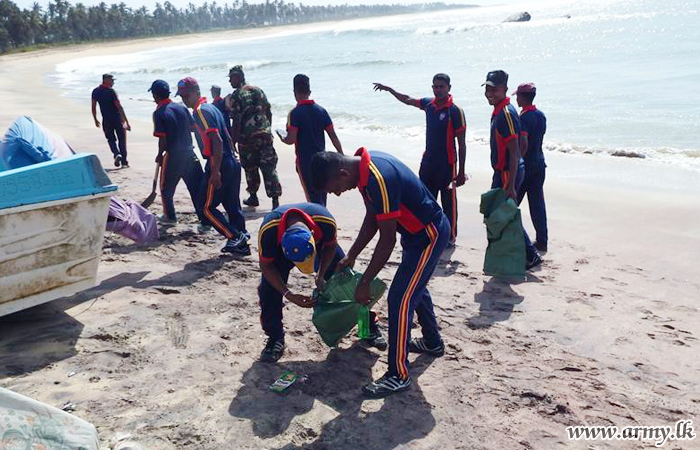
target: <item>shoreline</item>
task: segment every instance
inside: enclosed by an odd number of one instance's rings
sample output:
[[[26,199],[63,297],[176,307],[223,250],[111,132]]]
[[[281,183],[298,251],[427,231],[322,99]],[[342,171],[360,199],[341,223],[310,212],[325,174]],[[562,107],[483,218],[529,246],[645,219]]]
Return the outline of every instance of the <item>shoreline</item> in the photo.
[[[340,449],[348,432],[365,448],[516,448],[586,447],[566,440],[563,427],[573,424],[660,425],[700,414],[697,350],[700,331],[696,253],[700,246],[697,188],[654,187],[654,177],[672,180],[678,171],[645,165],[644,161],[547,154],[549,167],[546,188],[552,239],[544,267],[520,284],[504,284],[481,274],[486,240],[478,203],[490,180],[487,145],[468,145],[468,170],[473,178],[458,192],[460,229],[457,250],[445,256],[430,287],[448,350],[446,357],[432,361],[412,358],[417,385],[406,396],[379,402],[361,402],[355,395],[368,376],[381,376],[387,353],[363,349],[346,339],[339,350],[330,351],[321,343],[310,322],[310,311],[286,307],[287,352],[278,365],[264,366],[255,361],[264,343],[259,325],[256,287],[259,275],[255,255],[239,260],[219,257],[220,238],[195,236],[192,208],[183,185],[178,186],[176,205],[185,218],[155,245],[147,248],[109,234],[100,264],[98,286],[76,296],[0,319],[0,385],[58,407],[69,400],[77,405],[76,415],[96,424],[105,443],[126,430],[150,450],[190,448],[218,449],[237,441],[239,448],[302,448],[314,443]],[[130,52],[191,42],[192,35],[110,44],[95,44],[0,57],[0,103],[0,127],[4,130],[17,115],[26,113],[67,139],[76,150],[97,153],[122,197],[145,198],[150,189],[156,143],[148,120],[133,120],[129,138],[130,170],[113,170],[102,132],[93,126],[88,107],[63,96],[46,81],[56,62],[108,52]],[[348,249],[357,234],[364,208],[356,191],[340,197],[329,196],[329,208],[339,222],[341,246]],[[302,201],[303,195],[294,167],[292,147],[275,142],[284,203]],[[285,368],[310,375],[289,397],[269,397],[266,388]],[[270,200],[261,195],[261,208],[246,211],[252,247]],[[362,135],[338,134],[347,153],[362,145],[376,146]],[[398,247],[380,277],[390,281],[400,254]],[[269,30],[222,32],[227,37],[263,36]],[[311,283],[295,272],[293,286],[308,289]],[[385,138],[380,146],[405,145],[405,141]],[[532,230],[525,205],[522,214],[526,229]],[[629,442],[618,448],[637,449],[643,444]],[[210,34],[197,36],[197,44],[211,38]],[[358,266],[366,264],[368,252],[362,253]],[[386,301],[379,307],[386,320]]]

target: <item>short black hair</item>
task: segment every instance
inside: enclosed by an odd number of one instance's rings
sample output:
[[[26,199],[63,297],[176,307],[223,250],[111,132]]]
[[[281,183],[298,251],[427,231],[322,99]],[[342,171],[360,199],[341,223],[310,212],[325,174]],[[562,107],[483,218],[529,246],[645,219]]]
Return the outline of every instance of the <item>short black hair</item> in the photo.
[[[309,77],[303,74],[297,74],[293,80],[293,85],[294,91],[299,93],[306,94],[310,93],[310,82]]]
[[[325,151],[317,153],[312,157],[311,164],[311,184],[314,190],[320,192],[325,192],[326,187],[328,184],[329,180],[336,176],[343,164],[344,157],[341,153]]]
[[[536,92],[528,92],[526,93],[522,93],[516,94],[520,96],[521,96],[530,103],[532,103],[536,95]]]
[[[450,78],[447,74],[443,73],[437,73],[433,78],[433,84],[436,80],[440,80],[444,81],[449,87],[451,84]]]

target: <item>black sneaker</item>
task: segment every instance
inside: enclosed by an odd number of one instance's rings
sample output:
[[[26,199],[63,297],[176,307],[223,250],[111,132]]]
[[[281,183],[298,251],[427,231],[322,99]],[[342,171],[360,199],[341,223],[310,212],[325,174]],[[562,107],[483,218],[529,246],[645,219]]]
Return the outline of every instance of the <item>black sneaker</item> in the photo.
[[[260,359],[261,362],[276,362],[280,359],[284,352],[285,344],[283,338],[276,340],[269,338],[266,345],[261,354]]]
[[[121,168],[129,168],[129,163],[125,161],[124,161],[121,166],[123,167]]]
[[[236,253],[240,250],[248,246],[247,242],[250,238],[247,232],[241,232],[235,237],[227,240],[226,244],[221,250],[221,252]],[[248,255],[249,253],[249,249],[248,247]]]
[[[421,353],[430,355],[436,357],[442,357],[445,352],[445,347],[444,342],[441,341],[438,346],[428,346],[424,338],[412,338],[409,343],[409,352],[416,353]]]
[[[362,339],[362,342],[364,342],[371,347],[374,347],[381,351],[385,351],[388,347],[388,343],[379,330],[375,330],[377,331],[371,333],[369,337]]]
[[[275,209],[279,207],[279,197],[273,197],[272,200],[272,209]]]
[[[534,247],[540,252],[543,253],[547,253],[547,247],[548,249],[547,243],[542,243],[538,241],[534,243]]]
[[[535,253],[534,257],[530,260],[526,261],[525,270],[530,270],[542,264],[543,261],[538,253]]]
[[[114,157],[114,166],[118,168],[121,166],[121,157],[122,156],[118,155]]]
[[[248,199],[243,200],[244,204],[251,207],[255,207],[259,206],[259,202],[258,198],[256,194],[251,194]]]
[[[365,396],[371,398],[383,398],[389,395],[404,391],[410,388],[411,383],[411,379],[410,377],[404,380],[394,375],[390,375],[388,372],[379,379],[364,386],[362,389]]]

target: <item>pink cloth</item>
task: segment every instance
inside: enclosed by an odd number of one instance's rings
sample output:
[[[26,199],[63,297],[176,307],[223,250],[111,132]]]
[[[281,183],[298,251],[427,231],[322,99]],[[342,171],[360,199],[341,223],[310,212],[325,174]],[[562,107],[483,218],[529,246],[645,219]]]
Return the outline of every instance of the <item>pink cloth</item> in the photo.
[[[128,238],[140,244],[145,244],[159,239],[159,235],[156,216],[151,213],[146,209],[129,199],[125,200],[112,196],[110,200],[109,217],[106,225],[106,229]]]

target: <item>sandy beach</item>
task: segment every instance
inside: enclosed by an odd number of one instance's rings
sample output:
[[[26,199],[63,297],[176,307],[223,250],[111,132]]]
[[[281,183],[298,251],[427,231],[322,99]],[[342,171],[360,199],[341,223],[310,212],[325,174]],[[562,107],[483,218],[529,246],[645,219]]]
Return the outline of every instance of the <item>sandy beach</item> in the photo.
[[[121,441],[135,441],[147,450],[186,449],[641,449],[654,447],[649,441],[569,441],[565,428],[572,425],[660,426],[697,418],[700,410],[700,341],[700,281],[697,258],[700,247],[699,175],[673,167],[619,158],[547,153],[548,178],[545,186],[551,238],[544,265],[520,284],[507,284],[482,274],[486,235],[479,209],[479,195],[489,188],[491,175],[486,144],[469,143],[467,166],[472,178],[459,191],[459,235],[456,249],[444,255],[430,286],[448,353],[441,359],[411,356],[414,384],[411,391],[382,400],[363,400],[359,387],[386,370],[387,353],[363,347],[351,335],[332,351],[324,345],[311,323],[311,311],[291,306],[285,307],[286,353],[276,365],[256,361],[266,341],[259,323],[257,229],[271,202],[261,196],[261,207],[245,210],[254,254],[248,258],[221,257],[222,237],[195,233],[196,219],[183,183],[175,196],[181,223],[164,231],[156,245],[141,246],[107,233],[96,288],[0,319],[0,386],[60,408],[67,402],[75,404],[74,414],[96,425],[105,449],[115,449]],[[0,57],[0,130],[4,131],[18,115],[28,115],[63,136],[77,151],[97,153],[121,197],[143,200],[150,191],[157,143],[150,122],[130,117],[129,143],[130,169],[114,170],[103,134],[91,121],[88,91],[82,103],[62,97],[47,78],[57,63],[79,57],[133,52],[155,48],[276,33],[290,27],[282,27],[69,47]],[[329,208],[340,226],[340,244],[348,250],[359,229],[365,209],[358,192],[329,198]],[[276,140],[284,204],[305,200],[294,167],[293,149]],[[287,369],[307,376],[281,396],[269,391],[267,387]],[[346,151],[374,144],[337,130]],[[379,277],[390,281],[401,256],[398,247]],[[666,443],[666,449],[700,449],[698,439]],[[296,272],[291,276],[293,286],[311,290],[313,281]],[[386,326],[385,299],[378,310]],[[365,266],[370,255],[367,250],[357,262]],[[533,230],[525,205],[525,226]],[[160,214],[159,198],[150,210]]]

